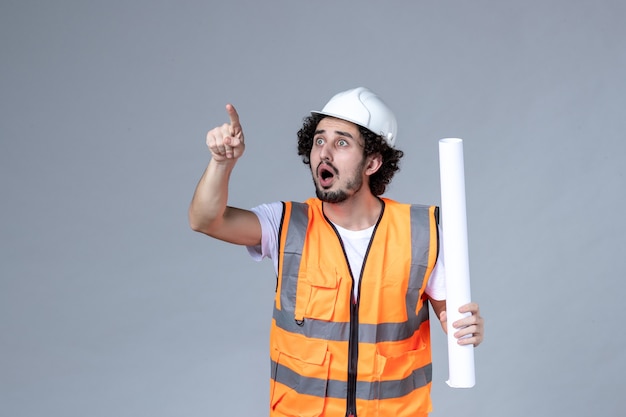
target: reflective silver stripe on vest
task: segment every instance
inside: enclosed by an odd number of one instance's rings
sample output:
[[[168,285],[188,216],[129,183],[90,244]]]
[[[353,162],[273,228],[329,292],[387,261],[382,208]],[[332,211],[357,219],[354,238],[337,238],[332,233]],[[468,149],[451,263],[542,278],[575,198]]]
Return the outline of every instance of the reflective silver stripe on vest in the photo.
[[[312,337],[335,341],[349,341],[349,322],[330,322],[306,318],[303,323],[296,323],[294,317],[298,275],[308,223],[308,204],[293,202],[289,220],[284,250],[283,267],[281,274],[281,310],[274,308],[274,317],[276,325],[284,330]],[[428,264],[430,244],[430,214],[429,206],[419,205],[411,205],[411,236],[423,236],[424,238],[412,239],[412,258],[408,290],[406,295],[407,321],[400,323],[359,324],[359,343],[374,343],[386,341],[400,341],[411,337],[429,317],[428,303],[423,303],[420,312],[416,311],[420,296],[420,292]]]
[[[307,230],[308,220],[308,205],[301,203],[292,203],[291,215],[289,220],[287,236],[285,241],[283,265],[282,271],[279,271],[282,280],[281,287],[280,301],[282,310],[292,312],[291,321],[294,321],[294,316],[298,274]]]
[[[357,381],[356,398],[364,400],[381,400],[402,397],[411,393],[416,389],[423,387],[432,381],[432,364],[414,370],[409,376],[400,380],[369,382]],[[329,380],[302,376],[287,367],[272,361],[272,367],[271,378],[301,394],[323,397],[345,399],[347,394],[347,385],[345,381]]]
[[[274,318],[278,327],[289,332],[305,335],[309,337],[335,341],[349,341],[350,322],[330,322],[310,318],[306,318],[303,323],[299,324],[294,320],[294,315],[292,311],[280,310],[274,308]],[[359,341],[363,343],[375,343],[388,341],[403,340],[410,338],[423,322],[429,319],[429,310],[428,303],[424,303],[416,316],[414,310],[406,322],[401,323],[359,324]]]
[[[416,311],[420,296],[420,291],[424,281],[428,265],[430,246],[430,207],[423,205],[412,205],[410,211],[412,256],[408,289],[406,296],[406,304],[408,321],[407,325],[410,326],[412,321],[417,321],[417,327],[410,327],[412,329],[417,330],[422,322],[429,319],[428,303],[425,302],[419,312]]]

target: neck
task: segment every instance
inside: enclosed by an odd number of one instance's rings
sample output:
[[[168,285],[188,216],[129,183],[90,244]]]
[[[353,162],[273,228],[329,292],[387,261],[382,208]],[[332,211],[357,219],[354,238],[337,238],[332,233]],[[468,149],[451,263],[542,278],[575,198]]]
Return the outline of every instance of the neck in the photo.
[[[382,207],[382,201],[376,196],[369,194],[362,196],[353,196],[340,203],[323,203],[323,209],[324,213],[329,220],[345,229],[352,230],[362,230],[372,226],[378,221]]]

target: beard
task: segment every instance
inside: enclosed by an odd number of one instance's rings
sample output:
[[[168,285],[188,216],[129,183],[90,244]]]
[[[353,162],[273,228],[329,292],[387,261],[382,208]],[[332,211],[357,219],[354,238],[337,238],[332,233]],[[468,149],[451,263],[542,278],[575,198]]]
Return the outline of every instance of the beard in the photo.
[[[362,170],[365,165],[365,161],[363,161],[355,171],[344,188],[336,190],[327,190],[323,188],[313,179],[315,185],[317,198],[324,202],[331,203],[340,203],[345,201],[352,195],[357,192],[362,188],[363,182],[361,175]]]
[[[348,193],[344,190],[329,191],[321,189],[319,186],[316,186],[316,194],[317,198],[324,202],[331,203],[340,203],[344,201],[348,198]]]

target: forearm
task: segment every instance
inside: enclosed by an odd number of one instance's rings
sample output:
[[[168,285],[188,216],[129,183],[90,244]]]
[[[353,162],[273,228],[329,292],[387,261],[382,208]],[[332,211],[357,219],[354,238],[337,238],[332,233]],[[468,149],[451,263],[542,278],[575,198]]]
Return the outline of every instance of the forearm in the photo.
[[[228,186],[231,173],[234,167],[235,161],[221,162],[219,163],[214,160],[211,160],[200,180],[194,193],[189,209],[189,219],[190,227],[195,231],[210,234],[211,230],[217,226],[223,219],[227,204],[228,198]]]
[[[445,320],[442,320],[442,315],[446,310],[446,300],[436,300],[430,297],[429,296],[429,300],[434,312],[442,327],[445,333],[447,333],[447,330]],[[445,319],[445,314],[444,317]]]

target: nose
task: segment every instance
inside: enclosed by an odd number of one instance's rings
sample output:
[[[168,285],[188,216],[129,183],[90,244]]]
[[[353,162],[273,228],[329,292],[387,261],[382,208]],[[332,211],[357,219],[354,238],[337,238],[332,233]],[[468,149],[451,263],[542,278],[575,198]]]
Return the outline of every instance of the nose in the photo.
[[[323,144],[318,147],[319,151],[319,155],[321,160],[327,161],[332,159],[332,153],[330,148],[332,148],[326,143]]]

